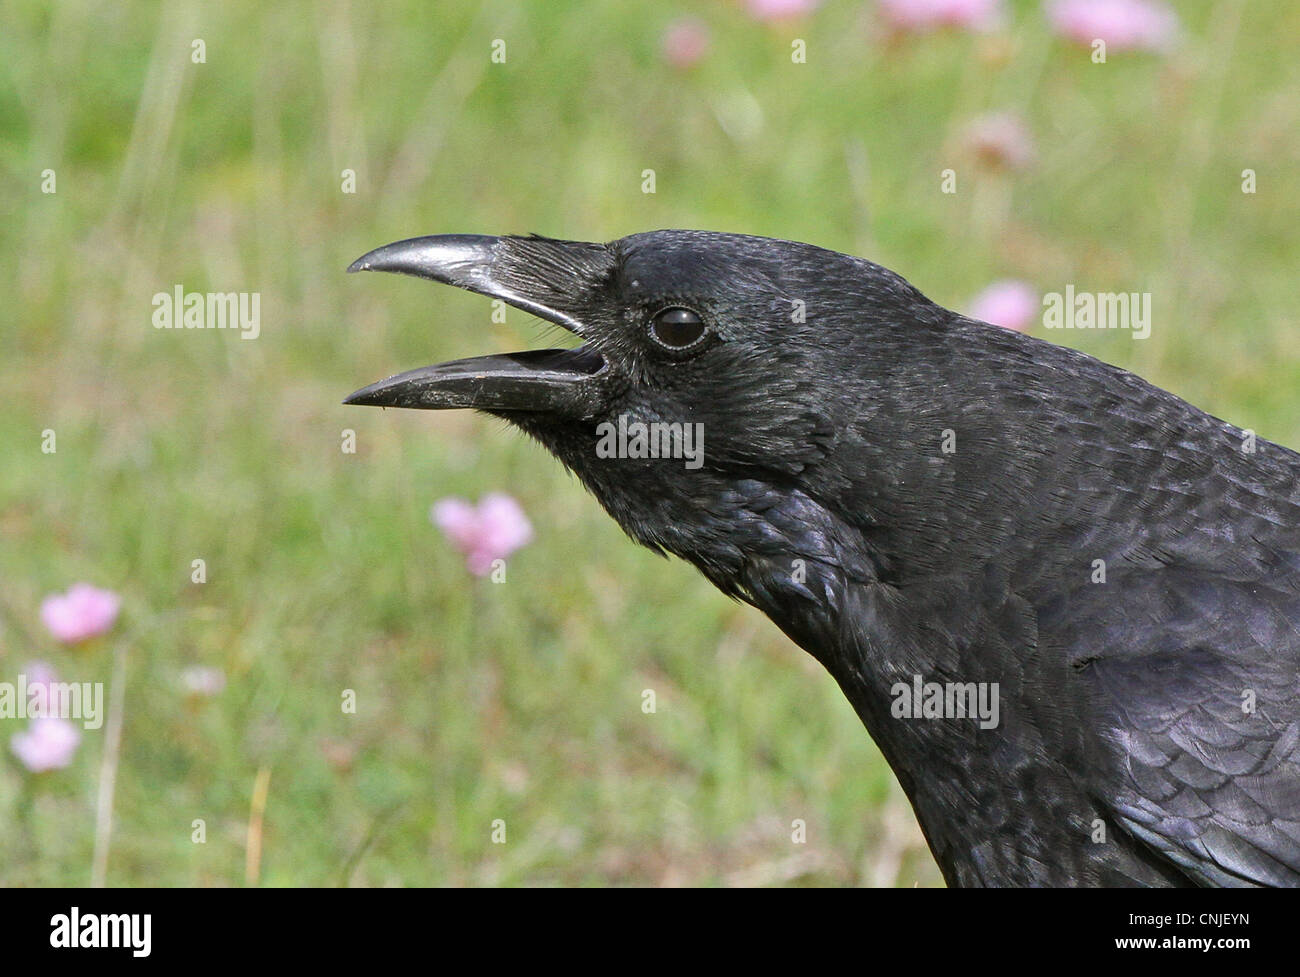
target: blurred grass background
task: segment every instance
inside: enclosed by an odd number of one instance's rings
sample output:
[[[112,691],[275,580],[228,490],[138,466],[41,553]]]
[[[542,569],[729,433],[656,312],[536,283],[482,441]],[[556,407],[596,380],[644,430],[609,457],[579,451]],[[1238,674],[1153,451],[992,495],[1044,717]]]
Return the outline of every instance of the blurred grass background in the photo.
[[[0,680],[41,658],[69,681],[113,681],[114,648],[126,653],[122,730],[104,879],[111,885],[942,884],[896,783],[829,677],[756,612],[725,601],[690,568],[637,549],[543,451],[496,422],[470,415],[345,409],[339,399],[370,380],[435,360],[538,345],[542,325],[516,311],[494,326],[486,299],[412,280],[349,278],[342,269],[369,248],[415,234],[529,232],[600,241],[657,227],[699,227],[801,239],[890,265],[939,302],[959,309],[991,279],[1021,277],[1038,288],[1152,291],[1156,321],[1146,342],[1119,331],[1050,335],[1131,370],[1264,437],[1300,446],[1300,329],[1293,309],[1300,214],[1300,7],[1286,2],[1186,0],[1182,44],[1168,56],[1113,54],[1104,66],[1049,33],[1038,2],[1013,3],[1003,31],[886,38],[871,3],[830,0],[798,22],[762,24],[737,4],[463,3],[3,3],[0,38],[0,111],[5,299],[0,306]],[[70,768],[32,776],[9,753],[12,721],[0,725],[0,885],[86,884],[90,881],[106,731],[87,732]],[[436,498],[513,492],[538,530],[499,585],[472,579],[427,516]],[[174,288],[261,292],[262,336],[152,328],[151,295]],[[125,611],[111,636],[84,648],[60,648],[39,624],[40,599],[80,579],[121,592]],[[1035,163],[1015,173],[976,165],[960,151],[962,127],[990,110],[1023,114],[1038,144]],[[662,57],[662,32],[681,14],[700,18],[711,36],[707,57],[687,71]],[[215,697],[187,696],[179,675],[194,663],[221,669],[229,684]],[[266,787],[256,860],[247,855],[258,772]],[[939,171],[957,169],[958,194],[939,193]],[[791,63],[791,38],[807,41],[807,64]],[[1244,168],[1258,171],[1258,194],[1240,192]],[[42,430],[57,431],[57,454],[40,453]],[[44,169],[57,171],[57,194],[39,192]],[[642,714],[641,690],[657,691],[658,712]],[[207,561],[207,583],[190,583],[193,559]],[[490,843],[493,820],[507,822],[507,844]],[[356,170],[357,193],[340,192],[342,170]],[[356,690],[357,714],[341,712],[342,690]],[[340,451],[342,430],[356,430],[357,453]],[[656,170],[657,193],[641,193],[643,169]],[[807,844],[791,843],[793,820],[807,822]],[[505,64],[489,60],[495,38],[507,41]],[[192,40],[205,41],[206,64],[191,63]]]

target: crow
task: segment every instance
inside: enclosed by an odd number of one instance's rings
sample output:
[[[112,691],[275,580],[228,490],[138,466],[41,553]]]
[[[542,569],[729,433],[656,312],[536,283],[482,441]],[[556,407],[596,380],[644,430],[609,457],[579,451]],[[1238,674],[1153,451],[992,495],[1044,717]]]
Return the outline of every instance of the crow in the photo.
[[[1300,874],[1300,455],[1217,419],[1131,374],[1073,350],[967,318],[935,304],[897,274],[866,260],[797,242],[694,230],[658,230],[599,244],[526,236],[435,235],[398,242],[368,253],[348,268],[409,274],[491,296],[575,333],[581,346],[461,359],[400,374],[356,391],[345,404],[431,409],[472,408],[505,419],[538,441],[572,471],[635,542],[689,561],[724,594],[755,606],[832,674],[894,771],[949,886],[1297,886]]]

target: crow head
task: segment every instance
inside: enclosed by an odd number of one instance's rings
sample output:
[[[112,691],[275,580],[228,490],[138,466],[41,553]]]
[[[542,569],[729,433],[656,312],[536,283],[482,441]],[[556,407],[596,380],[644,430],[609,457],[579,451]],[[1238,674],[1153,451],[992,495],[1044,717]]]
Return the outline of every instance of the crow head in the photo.
[[[888,270],[860,259],[793,242],[691,231],[656,231],[598,245],[525,237],[435,236],[400,242],[365,255],[351,268],[414,274],[495,297],[576,333],[581,346],[459,360],[398,375],[352,394],[347,403],[428,409],[475,408],[504,418],[535,437],[568,466],[635,540],[692,561],[723,592],[752,603],[831,671],[897,774],[950,884],[1183,884],[1189,876],[1229,885],[1248,878],[1293,885],[1300,862],[1296,845],[1295,734],[1241,716],[1235,689],[1278,689],[1273,714],[1294,716],[1297,456],[1273,444],[1257,456],[1240,451],[1242,433],[1130,375],[1081,354],[944,311]],[[1262,794],[1230,779],[1269,754]],[[959,692],[993,702],[989,725],[952,697]]]
[[[474,408],[505,418],[539,440],[584,481],[615,519],[639,542],[689,558],[726,592],[749,598],[753,582],[741,578],[745,562],[765,553],[845,561],[846,556],[822,552],[831,533],[825,495],[845,488],[869,457],[835,448],[861,442],[876,413],[896,424],[918,415],[913,406],[933,398],[933,372],[903,359],[934,359],[927,328],[937,334],[952,317],[890,271],[864,260],[794,242],[710,232],[669,230],[638,234],[603,245],[533,237],[433,236],[393,243],[359,258],[349,270],[387,271],[427,278],[491,296],[566,328],[582,340],[580,347],[484,356],[420,368],[380,381],[349,396],[348,404],[429,409]]]

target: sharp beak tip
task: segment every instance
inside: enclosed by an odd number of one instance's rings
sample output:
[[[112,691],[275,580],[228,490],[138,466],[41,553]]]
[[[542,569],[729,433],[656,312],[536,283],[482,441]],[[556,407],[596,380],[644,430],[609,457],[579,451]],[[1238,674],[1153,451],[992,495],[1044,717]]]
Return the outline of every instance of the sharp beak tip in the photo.
[[[347,396],[341,403],[348,406],[383,406],[376,402],[376,392],[371,385],[360,389]]]

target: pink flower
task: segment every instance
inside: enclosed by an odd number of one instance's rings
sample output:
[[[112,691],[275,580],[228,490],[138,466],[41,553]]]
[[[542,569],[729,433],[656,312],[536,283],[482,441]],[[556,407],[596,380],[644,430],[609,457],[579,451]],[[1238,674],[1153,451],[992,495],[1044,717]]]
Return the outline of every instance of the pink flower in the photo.
[[[11,748],[22,764],[31,772],[38,773],[69,766],[80,740],[80,733],[75,725],[67,719],[51,717],[32,719],[27,731],[14,734],[11,740]]]
[[[751,16],[760,21],[777,21],[794,19],[810,13],[820,5],[821,0],[746,0],[746,6]]]
[[[898,29],[914,31],[926,31],[944,27],[952,27],[980,31],[987,30],[999,26],[1003,18],[1003,0],[880,0],[880,12],[890,24]]]
[[[74,644],[102,634],[108,631],[116,620],[120,607],[120,598],[113,592],[96,588],[88,584],[80,583],[72,586],[66,595],[55,594],[48,597],[42,602],[40,612],[43,622],[56,639],[65,643]]]
[[[692,67],[704,57],[709,47],[710,37],[707,27],[698,19],[686,17],[672,22],[665,31],[662,40],[662,54],[666,61],[674,67],[683,70]]]
[[[963,139],[964,143],[982,162],[1011,169],[1020,169],[1034,161],[1036,153],[1032,137],[1022,118],[1013,112],[988,114],[978,117],[967,126]]]
[[[1041,308],[1040,298],[1032,287],[1022,281],[1004,280],[990,285],[973,300],[969,314],[973,318],[1016,331],[1025,332]]]
[[[1174,42],[1179,29],[1178,19],[1172,8],[1158,0],[1052,0],[1047,9],[1048,20],[1058,35],[1088,46],[1101,39],[1111,51],[1127,49],[1157,51],[1167,50]]]
[[[431,510],[432,521],[449,537],[455,547],[465,554],[468,570],[478,576],[484,576],[490,571],[495,560],[504,558],[530,541],[533,536],[532,527],[518,503],[510,496],[500,493],[485,495],[477,507],[460,498],[446,498],[435,503]]]

